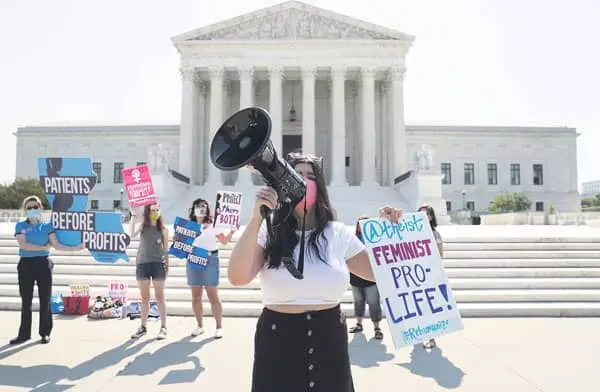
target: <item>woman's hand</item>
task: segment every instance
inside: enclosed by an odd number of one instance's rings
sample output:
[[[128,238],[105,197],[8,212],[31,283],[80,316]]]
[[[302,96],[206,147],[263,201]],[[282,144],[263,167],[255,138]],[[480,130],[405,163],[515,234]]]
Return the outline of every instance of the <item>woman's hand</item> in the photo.
[[[254,217],[261,219],[260,210],[261,206],[265,206],[272,210],[276,208],[278,197],[276,192],[273,188],[267,187],[257,190],[256,194],[256,198],[254,210]]]
[[[399,221],[402,215],[402,210],[400,209],[388,206],[385,206],[379,209],[380,217],[382,219],[386,219],[390,220],[394,223],[397,224]]]

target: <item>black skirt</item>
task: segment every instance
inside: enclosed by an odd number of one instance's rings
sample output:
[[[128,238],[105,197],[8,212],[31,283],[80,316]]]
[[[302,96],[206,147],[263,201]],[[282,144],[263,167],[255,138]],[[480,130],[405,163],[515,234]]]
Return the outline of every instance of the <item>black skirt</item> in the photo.
[[[258,320],[255,336],[255,349],[253,371],[252,392],[304,392],[308,391],[321,392],[354,392],[349,358],[346,320],[339,305],[331,309],[297,314],[280,313],[265,308]]]

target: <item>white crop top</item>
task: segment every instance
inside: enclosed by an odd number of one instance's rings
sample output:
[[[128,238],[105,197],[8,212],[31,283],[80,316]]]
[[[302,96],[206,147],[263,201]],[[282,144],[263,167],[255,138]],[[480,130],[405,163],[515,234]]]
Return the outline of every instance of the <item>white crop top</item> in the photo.
[[[310,233],[309,229],[305,232],[304,279],[300,280],[296,279],[291,275],[283,264],[277,269],[268,267],[268,263],[258,272],[263,296],[263,305],[276,304],[311,305],[320,304],[336,304],[340,302],[349,284],[349,272],[346,261],[365,249],[363,244],[346,225],[340,222],[330,222],[323,232],[328,241],[325,248],[323,238],[319,242],[321,255],[326,263],[317,256],[308,241]],[[264,248],[267,240],[267,233],[266,224],[264,221],[259,231],[257,243]],[[299,255],[299,242],[293,253],[293,259],[297,262]],[[297,230],[298,236],[302,233]]]

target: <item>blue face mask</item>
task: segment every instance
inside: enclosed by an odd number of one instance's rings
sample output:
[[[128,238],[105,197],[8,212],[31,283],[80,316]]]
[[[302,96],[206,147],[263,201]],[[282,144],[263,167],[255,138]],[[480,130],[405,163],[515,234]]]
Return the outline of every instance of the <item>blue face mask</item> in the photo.
[[[30,209],[32,210],[27,210],[26,213],[27,218],[39,220],[41,214],[39,209]]]

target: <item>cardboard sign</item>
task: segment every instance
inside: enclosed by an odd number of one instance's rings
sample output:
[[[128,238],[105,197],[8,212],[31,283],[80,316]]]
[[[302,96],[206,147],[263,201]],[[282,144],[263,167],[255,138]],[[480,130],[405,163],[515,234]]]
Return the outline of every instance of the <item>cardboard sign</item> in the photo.
[[[131,208],[135,208],[147,205],[157,204],[157,200],[151,179],[150,171],[147,165],[145,164],[131,168],[127,168],[122,170],[125,189],[126,189],[128,200]]]
[[[120,213],[102,212],[87,212],[89,194],[96,183],[96,174],[92,171],[92,158],[38,158],[38,167],[40,183],[52,208],[51,223],[55,230],[58,241],[65,246],[76,246],[82,243],[90,252],[96,261],[113,263],[120,259],[129,260],[126,251],[131,239],[123,230]]]
[[[363,238],[375,276],[395,348],[406,347],[463,329],[463,323],[452,292],[432,230],[425,214],[421,213],[408,213],[403,215],[399,223],[394,225],[390,220],[370,219],[360,221]]]
[[[110,282],[108,286],[108,296],[115,300],[120,300],[122,304],[126,304],[128,295],[128,285],[122,282]]]
[[[70,292],[71,297],[76,297],[89,296],[89,285],[83,284],[72,284],[69,286]]]
[[[242,202],[242,193],[226,191],[218,191],[215,206],[215,219],[212,225],[219,231],[225,231],[239,228]]]

